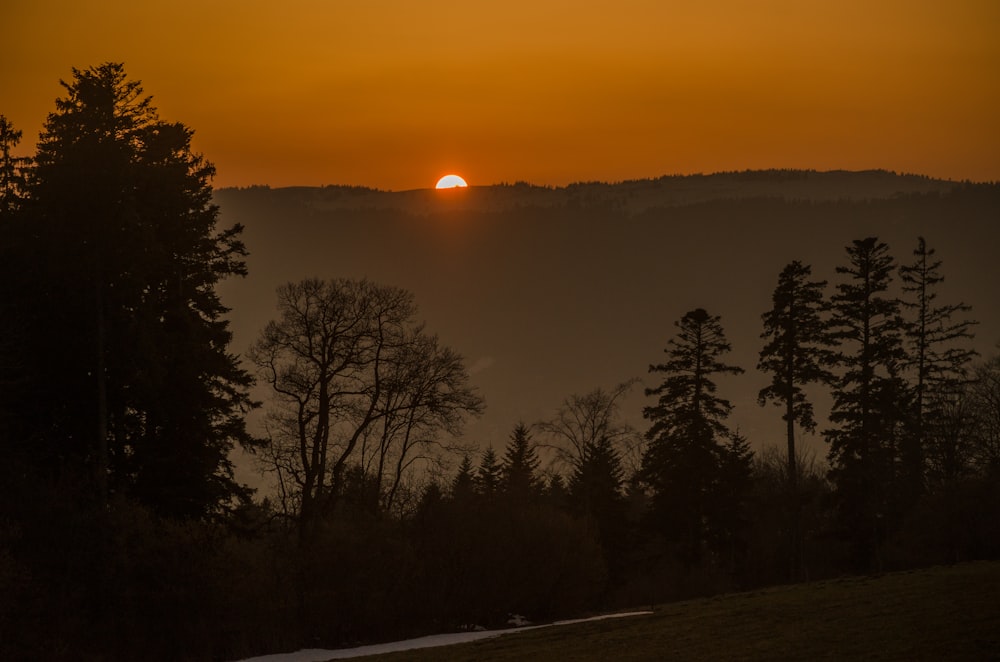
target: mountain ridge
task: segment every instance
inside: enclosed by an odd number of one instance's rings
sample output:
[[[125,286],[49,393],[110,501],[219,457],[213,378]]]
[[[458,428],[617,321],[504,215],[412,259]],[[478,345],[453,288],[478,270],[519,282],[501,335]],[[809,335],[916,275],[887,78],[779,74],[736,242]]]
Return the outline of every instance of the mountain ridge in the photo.
[[[217,189],[219,195],[262,193],[317,210],[373,210],[388,209],[426,215],[449,209],[467,211],[506,211],[530,207],[604,207],[635,213],[657,208],[682,206],[721,199],[777,198],[790,201],[806,200],[815,202],[876,200],[914,194],[947,193],[963,186],[992,184],[939,179],[917,174],[901,174],[886,170],[832,171],[773,169],[720,172],[708,174],[666,175],[660,177],[609,182],[589,181],[560,186],[542,186],[525,182],[505,183],[441,190],[431,188],[390,191],[360,186],[296,186],[272,188],[267,185]]]

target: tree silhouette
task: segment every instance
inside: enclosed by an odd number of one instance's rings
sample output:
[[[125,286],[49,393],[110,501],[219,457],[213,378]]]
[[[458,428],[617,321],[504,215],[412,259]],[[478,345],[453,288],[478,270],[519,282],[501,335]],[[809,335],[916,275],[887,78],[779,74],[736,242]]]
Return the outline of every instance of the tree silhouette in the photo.
[[[502,485],[503,477],[503,472],[501,464],[494,449],[490,446],[487,450],[482,453],[480,464],[475,475],[475,482],[478,494],[485,497],[490,498],[494,497],[499,491]]]
[[[279,318],[268,323],[249,354],[275,395],[269,414],[270,440],[264,455],[266,466],[279,477],[288,511],[299,523],[300,540],[305,543],[321,521],[331,513],[344,488],[347,469],[357,464],[365,482],[381,481],[386,461],[394,465],[392,484],[386,498],[391,498],[416,449],[434,440],[436,434],[456,432],[467,414],[478,414],[483,403],[467,383],[468,378],[460,357],[438,344],[414,319],[416,307],[411,293],[398,288],[377,285],[365,280],[330,280],[308,279],[278,288]],[[363,443],[374,436],[374,454],[381,467],[373,476],[365,476]]]
[[[43,424],[38,434],[47,441],[35,449],[35,458],[69,458],[71,466],[88,468],[101,495],[109,489],[133,495],[162,514],[195,517],[246,491],[234,481],[228,455],[234,444],[250,444],[242,418],[250,403],[246,392],[251,380],[227,348],[231,336],[215,286],[226,276],[246,274],[239,226],[216,232],[218,209],[211,203],[213,167],[190,149],[192,131],[182,124],[162,122],[138,81],[128,80],[122,64],[109,63],[74,72],[41,134],[25,207],[35,236],[22,276],[32,284],[34,296],[47,303],[32,319],[33,399],[24,416]]]
[[[610,438],[605,437],[595,442],[586,443],[569,479],[568,492],[569,502],[573,510],[591,522],[596,528],[606,560],[613,572],[617,571],[618,562],[628,542],[627,536],[626,505],[623,490],[625,475],[619,454]]]
[[[887,245],[872,236],[863,240],[855,240],[847,249],[849,266],[837,267],[837,273],[847,276],[832,299],[834,334],[840,344],[837,361],[843,372],[833,390],[834,401],[829,420],[837,426],[824,432],[830,447],[831,477],[836,485],[842,521],[855,545],[856,561],[864,570],[880,566],[880,546],[890,517],[899,505],[895,500],[897,448],[907,426],[908,392],[900,374],[904,354],[902,346],[903,323],[899,313],[899,301],[887,295],[895,267]]]
[[[536,473],[540,462],[536,450],[531,441],[531,436],[527,426],[522,422],[516,425],[510,437],[501,465],[502,482],[504,491],[510,496],[521,499],[528,499],[538,494],[540,490],[540,484]]]
[[[716,516],[723,445],[721,440],[728,436],[724,421],[731,409],[731,403],[718,396],[713,376],[743,373],[742,369],[722,363],[721,356],[730,351],[719,318],[699,308],[686,313],[677,324],[678,335],[668,341],[667,363],[650,366],[650,372],[667,374],[660,386],[646,390],[647,396],[657,396],[657,404],[644,408],[643,415],[652,422],[647,434],[650,443],[642,462],[643,479],[653,488],[653,507],[661,530],[679,544],[681,557],[689,563],[700,560]]]
[[[25,171],[31,161],[27,158],[14,156],[12,152],[20,142],[23,135],[21,131],[15,129],[12,123],[4,116],[0,114],[0,222],[15,212],[19,207],[26,193],[27,184],[25,175]]]
[[[455,476],[452,480],[450,488],[450,495],[453,500],[462,502],[467,500],[474,494],[475,488],[475,476],[472,463],[468,454],[463,456]]]
[[[945,279],[940,273],[941,261],[936,259],[934,249],[928,248],[924,237],[919,237],[912,264],[900,266],[899,272],[905,295],[901,304],[912,314],[905,324],[905,337],[908,356],[904,364],[914,375],[913,399],[914,415],[913,431],[901,449],[901,460],[912,497],[916,497],[922,487],[927,440],[942,423],[943,410],[953,407],[967,376],[967,366],[976,353],[959,342],[973,337],[970,329],[976,322],[969,320],[954,320],[954,315],[968,313],[972,308],[962,303],[943,305],[937,303],[937,287]]]
[[[614,448],[619,460],[637,453],[642,438],[632,426],[620,419],[621,402],[629,393],[637,380],[628,380],[608,390],[599,387],[583,395],[573,394],[564,401],[553,418],[537,424],[540,429],[553,438],[555,447],[560,459],[574,469],[578,467],[587,453],[597,444],[607,444]]]
[[[753,470],[754,454],[746,437],[737,430],[729,435],[724,446],[720,461],[719,494],[720,501],[717,507],[717,520],[713,536],[713,543],[731,576],[740,581],[745,573],[744,567],[749,545],[747,538],[749,526],[749,499],[753,481]]]
[[[814,383],[830,384],[833,378],[827,367],[833,357],[829,347],[833,344],[828,325],[823,315],[827,307],[822,296],[826,281],[810,281],[811,268],[795,260],[782,270],[772,297],[773,308],[762,315],[764,330],[761,336],[766,342],[760,353],[758,369],[771,374],[771,383],[759,392],[758,401],[761,406],[771,402],[784,407],[783,419],[786,423],[788,506],[790,513],[790,568],[793,578],[797,577],[801,563],[801,532],[797,485],[798,470],[796,466],[795,422],[810,432],[816,429],[812,405],[802,387]]]

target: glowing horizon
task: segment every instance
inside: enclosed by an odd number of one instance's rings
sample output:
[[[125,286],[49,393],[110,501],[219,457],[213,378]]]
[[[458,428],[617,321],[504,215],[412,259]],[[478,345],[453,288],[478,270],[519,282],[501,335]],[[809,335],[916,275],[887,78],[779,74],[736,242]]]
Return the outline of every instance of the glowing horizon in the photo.
[[[217,166],[216,186],[361,185],[390,190],[421,189],[432,176],[459,166],[485,184],[520,181],[550,185],[751,169],[889,170],[957,180],[1000,181],[1000,41],[993,34],[1000,23],[1000,4],[990,0],[843,2],[832,5],[774,0],[761,7],[732,0],[681,6],[656,0],[626,0],[613,11],[546,0],[511,0],[501,8],[471,5],[459,13],[398,0],[354,4],[299,0],[281,5],[255,0],[236,8],[228,3],[109,2],[96,9],[66,0],[41,0],[7,7],[8,24],[18,27],[0,42],[0,54],[11,66],[0,69],[0,111],[24,133],[23,152],[33,152],[39,130],[72,70],[111,61],[124,62],[130,78],[141,80],[165,120],[182,122],[195,131],[194,146]],[[189,35],[178,51],[175,34]]]

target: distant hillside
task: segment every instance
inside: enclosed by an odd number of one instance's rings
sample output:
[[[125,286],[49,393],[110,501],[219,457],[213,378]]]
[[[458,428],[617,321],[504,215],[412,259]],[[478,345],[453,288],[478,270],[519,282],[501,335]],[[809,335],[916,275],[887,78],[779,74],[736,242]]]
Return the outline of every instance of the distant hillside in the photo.
[[[898,262],[909,262],[918,236],[924,236],[943,262],[942,302],[966,301],[979,321],[975,346],[984,356],[994,354],[1000,337],[1000,309],[996,295],[1000,279],[1000,185],[955,183],[883,172],[833,173],[770,171],[665,178],[616,184],[582,184],[555,189],[518,185],[392,193],[356,188],[223,189],[216,193],[223,224],[244,223],[250,276],[224,283],[220,291],[231,312],[237,352],[246,349],[275,312],[274,288],[285,282],[312,276],[366,278],[412,290],[429,329],[466,357],[475,383],[487,400],[487,415],[466,429],[468,440],[501,446],[519,419],[530,423],[551,415],[565,397],[646,375],[649,364],[659,361],[677,319],[697,306],[719,315],[734,349],[729,359],[748,372],[720,383],[720,392],[736,404],[732,419],[757,447],[782,439],[780,412],[758,407],[755,396],[767,379],[756,371],[761,313],[768,309],[778,273],[792,259],[813,265],[815,278],[839,282],[834,268],[844,262],[844,246],[872,234],[887,242]],[[642,388],[638,388],[625,413],[641,428]],[[815,435],[804,439],[824,458],[826,445]]]
[[[881,170],[857,172],[840,171],[822,172],[802,170],[767,170],[695,175],[677,175],[615,183],[578,183],[563,187],[542,187],[524,183],[474,186],[464,190],[437,191],[432,189],[391,192],[361,187],[328,186],[324,187],[294,187],[271,190],[263,187],[252,187],[241,191],[267,191],[286,202],[304,205],[318,210],[357,209],[381,210],[390,209],[419,214],[434,213],[444,204],[470,211],[504,211],[527,207],[604,207],[639,212],[652,208],[677,206],[721,199],[773,198],[787,200],[827,201],[846,200],[856,201],[882,199],[904,195],[949,192],[962,184],[957,182],[933,179],[917,175],[903,175]],[[225,196],[233,189],[225,189],[219,192]]]

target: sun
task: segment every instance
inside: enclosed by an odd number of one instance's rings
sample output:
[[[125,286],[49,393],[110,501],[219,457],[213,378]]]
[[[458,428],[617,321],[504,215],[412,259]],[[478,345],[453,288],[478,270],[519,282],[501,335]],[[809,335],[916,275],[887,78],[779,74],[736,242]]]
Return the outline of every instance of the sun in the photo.
[[[437,189],[464,187],[468,186],[465,180],[460,176],[453,174],[449,174],[439,179],[435,187]]]

